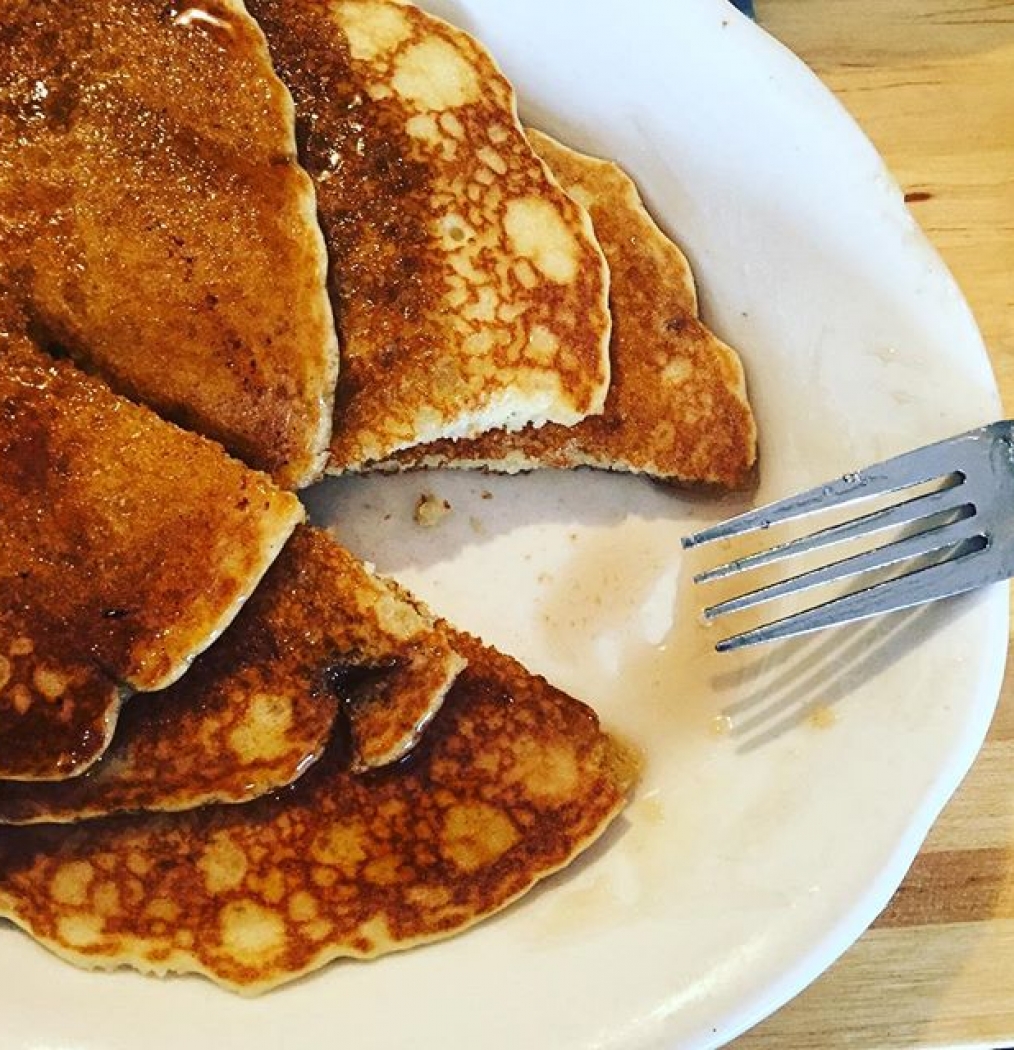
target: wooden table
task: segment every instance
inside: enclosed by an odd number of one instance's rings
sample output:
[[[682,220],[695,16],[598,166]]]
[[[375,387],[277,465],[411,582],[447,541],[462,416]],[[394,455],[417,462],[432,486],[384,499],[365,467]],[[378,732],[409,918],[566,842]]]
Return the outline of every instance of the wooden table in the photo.
[[[760,23],[803,58],[831,87],[876,144],[907,195],[914,214],[949,265],[970,302],[991,353],[1007,414],[1014,414],[1014,0],[756,0]],[[1010,666],[990,735],[969,777],[937,823],[902,887],[869,932],[828,972],[793,1002],[733,1044],[736,1050],[933,1047],[1014,1046],[1014,668]]]

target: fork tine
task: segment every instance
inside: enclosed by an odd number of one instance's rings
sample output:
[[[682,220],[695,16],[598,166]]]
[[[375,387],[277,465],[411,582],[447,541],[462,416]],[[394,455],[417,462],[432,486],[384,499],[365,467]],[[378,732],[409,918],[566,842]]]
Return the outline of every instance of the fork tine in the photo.
[[[941,469],[939,446],[942,442],[908,452],[857,472],[847,474],[838,479],[742,514],[683,538],[680,543],[686,549],[764,529],[808,514],[814,511],[831,509],[857,500],[899,491],[956,474],[960,477],[963,472],[953,467]]]
[[[963,484],[963,476],[956,473],[949,476],[953,479],[946,488],[922,495],[827,528],[819,530],[747,556],[732,560],[696,574],[693,578],[695,583],[703,583],[724,578],[782,560],[794,555],[810,553],[832,544],[859,538],[877,531],[900,526],[950,510],[958,511],[971,504],[956,502],[954,490]]]
[[[926,529],[914,535],[887,543],[868,551],[838,560],[756,589],[706,608],[703,615],[709,620],[747,609],[761,603],[891,566],[910,559],[933,555],[958,542],[972,538],[979,526],[973,517],[965,517],[958,521]]]
[[[917,568],[906,574],[830,600],[814,607],[721,640],[714,646],[717,652],[731,651],[753,645],[792,637],[890,612],[901,610],[941,598],[959,594],[1005,578],[1007,574],[1000,568],[977,576],[969,571],[968,562],[989,549],[989,540],[981,535],[961,543],[948,559]]]

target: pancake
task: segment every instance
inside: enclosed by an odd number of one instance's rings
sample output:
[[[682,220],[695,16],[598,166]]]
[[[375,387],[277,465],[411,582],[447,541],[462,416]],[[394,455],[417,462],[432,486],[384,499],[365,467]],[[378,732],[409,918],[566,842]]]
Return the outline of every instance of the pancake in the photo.
[[[117,391],[153,407],[166,418],[218,440],[248,464],[271,473],[284,487],[300,486],[320,474],[327,445],[337,364],[337,344],[326,291],[326,257],[316,219],[312,184],[297,164],[291,99],[272,72],[263,37],[238,0],[209,0],[194,7],[147,0],[16,0],[5,4],[0,32],[0,300],[8,331],[28,332],[41,347],[60,349],[104,376]]]
[[[119,704],[127,690],[154,690],[170,685],[233,618],[304,513],[296,498],[275,488],[269,478],[227,457],[217,445],[165,422],[146,409],[127,402],[67,362],[51,362],[23,340],[0,340],[0,691],[0,777],[15,779],[60,779],[82,771],[101,754],[110,739]]]
[[[331,259],[333,301],[342,344],[343,371],[338,385],[329,470],[338,473],[420,442],[551,420],[568,425],[601,408],[609,379],[607,271],[585,211],[565,195],[531,149],[517,120],[513,90],[484,49],[464,33],[412,6],[389,0],[250,0],[248,7],[266,34],[273,62],[295,101],[300,160],[315,182],[320,219]]]
[[[245,995],[262,992],[343,956],[366,958],[451,935],[506,906],[539,879],[566,864],[601,833],[622,806],[636,771],[632,755],[600,731],[594,713],[504,657],[456,634],[453,645],[469,660],[429,730],[406,761],[362,776],[348,774],[345,743],[338,735],[320,762],[287,791],[240,806],[216,806],[181,813],[107,818],[87,825],[0,828],[0,912],[61,956],[88,968],[130,966],[150,973],[197,972]]]
[[[0,783],[0,823],[69,822],[125,810],[181,810],[213,802],[241,803],[294,781],[319,757],[335,723],[347,706],[353,729],[352,745],[356,769],[377,766],[399,759],[413,746],[465,662],[450,648],[446,632],[325,534],[300,526],[230,627],[174,686],[125,706],[111,747],[85,775],[54,783]]]
[[[650,218],[631,179],[615,164],[576,153],[537,131],[530,131],[530,141],[567,190],[588,209],[611,271],[610,302],[613,320],[611,343],[612,378],[603,413],[568,428],[552,424],[515,433],[492,432],[467,441],[444,441],[403,451],[382,467],[470,467],[510,473],[541,467],[569,468],[583,466],[640,473],[683,485],[738,489],[750,483],[756,458],[756,426],[747,398],[743,370],[737,355],[698,319],[693,277],[685,256]]]

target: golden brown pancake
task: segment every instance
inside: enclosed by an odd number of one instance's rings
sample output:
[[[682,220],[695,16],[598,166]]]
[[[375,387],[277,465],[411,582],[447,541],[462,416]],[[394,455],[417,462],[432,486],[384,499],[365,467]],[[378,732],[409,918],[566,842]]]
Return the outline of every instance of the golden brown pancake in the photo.
[[[319,213],[332,265],[332,291],[343,351],[329,469],[337,473],[423,441],[552,420],[569,424],[601,408],[608,380],[607,273],[586,213],[564,194],[533,153],[516,118],[514,92],[485,50],[467,35],[410,5],[385,0],[253,0],[248,5],[267,37],[275,67],[295,100],[300,159],[316,185]]]
[[[243,802],[293,781],[318,758],[345,704],[353,722],[352,744],[356,767],[378,766],[403,757],[435,713],[464,662],[451,648],[445,631],[321,531],[300,526],[230,627],[174,686],[125,706],[111,747],[84,775],[54,783],[0,783],[0,823],[67,822],[124,810],[180,810],[212,802]]]
[[[750,480],[756,457],[756,431],[738,355],[699,321],[692,274],[683,254],[652,221],[629,177],[616,164],[578,154],[537,131],[530,131],[530,141],[569,192],[588,209],[611,270],[610,302],[613,319],[611,346],[612,378],[603,413],[568,428],[551,424],[514,433],[492,432],[467,441],[443,441],[401,452],[386,467],[480,467],[510,473],[540,467],[568,468],[586,466],[641,473],[684,484],[740,489]]]
[[[594,713],[504,657],[460,635],[453,643],[469,660],[428,732],[406,761],[363,775],[348,774],[346,749],[337,737],[323,759],[291,788],[245,805],[209,807],[180,814],[111,818],[85,825],[0,829],[0,911],[55,952],[85,967],[131,966],[150,973],[197,972],[243,994],[259,993],[343,956],[371,957],[456,933],[505,906],[546,875],[562,867],[599,835],[623,804],[636,768],[629,753],[600,731]]]
[[[84,770],[107,746],[124,689],[153,690],[171,684],[232,619],[303,514],[297,498],[274,487],[269,478],[226,456],[218,445],[181,430],[121,398],[67,362],[52,362],[22,340],[0,342],[0,776],[16,779],[59,779]]]
[[[326,257],[316,219],[312,184],[297,165],[291,100],[271,69],[263,37],[238,0],[172,4],[159,0],[13,0],[4,4],[0,37],[0,300],[0,314],[45,347],[59,347],[104,376],[118,391],[152,406],[165,417],[218,440],[252,466],[269,471],[287,488],[304,484],[321,473],[329,434],[338,354],[325,283]]]

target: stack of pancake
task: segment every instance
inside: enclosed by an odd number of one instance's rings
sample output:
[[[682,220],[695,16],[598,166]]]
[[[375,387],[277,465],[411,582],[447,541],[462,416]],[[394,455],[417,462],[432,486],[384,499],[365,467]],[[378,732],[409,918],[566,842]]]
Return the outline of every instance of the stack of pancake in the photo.
[[[191,7],[154,0],[17,0],[0,15],[0,856],[0,912],[58,953],[85,966],[202,973],[243,993],[267,989],[341,956],[367,957],[456,932],[502,907],[591,843],[623,807],[637,764],[584,705],[447,624],[304,521],[296,490],[329,473],[441,466],[500,470],[592,466],[693,485],[738,488],[752,477],[756,438],[738,357],[701,323],[687,260],[648,217],[631,182],[614,164],[582,156],[519,124],[512,89],[483,48],[464,33],[398,0],[210,0]]]

